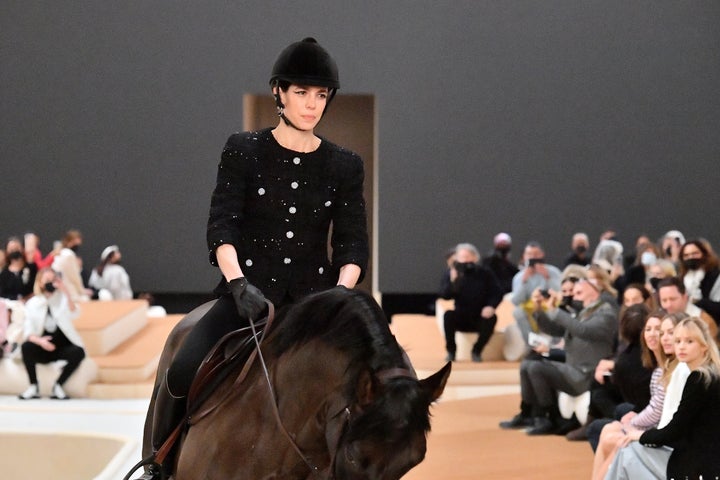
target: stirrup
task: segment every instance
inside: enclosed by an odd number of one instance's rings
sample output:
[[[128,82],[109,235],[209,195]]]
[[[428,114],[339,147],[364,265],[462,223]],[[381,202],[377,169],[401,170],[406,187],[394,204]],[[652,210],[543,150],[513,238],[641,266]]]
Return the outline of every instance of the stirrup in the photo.
[[[126,475],[122,480],[130,480],[131,475],[144,466],[149,466],[148,471],[143,472],[141,476],[132,480],[164,480],[169,477],[163,476],[162,466],[155,462],[155,454],[152,454],[134,465],[130,471]]]

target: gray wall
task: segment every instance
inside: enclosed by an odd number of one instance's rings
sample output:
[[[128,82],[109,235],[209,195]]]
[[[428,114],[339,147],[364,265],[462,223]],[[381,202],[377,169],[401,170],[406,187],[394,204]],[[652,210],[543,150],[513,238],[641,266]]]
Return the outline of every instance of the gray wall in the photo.
[[[445,249],[460,241],[472,241],[485,251],[496,231],[510,231],[518,246],[532,238],[546,244],[550,261],[561,261],[573,230],[586,230],[594,240],[606,228],[615,228],[628,246],[641,231],[655,237],[673,227],[719,244],[720,168],[720,2],[434,1],[213,1],[41,2],[5,0],[0,8],[0,119],[3,199],[0,236],[37,230],[45,250],[69,227],[79,228],[85,235],[84,258],[92,265],[104,245],[120,243],[135,289],[162,292],[202,292],[212,288],[218,273],[208,265],[204,237],[209,198],[222,145],[229,134],[242,128],[242,94],[266,92],[268,73],[277,53],[287,44],[312,34],[338,59],[343,92],[374,94],[377,100],[379,143],[379,289],[384,292],[431,292],[436,289]]]

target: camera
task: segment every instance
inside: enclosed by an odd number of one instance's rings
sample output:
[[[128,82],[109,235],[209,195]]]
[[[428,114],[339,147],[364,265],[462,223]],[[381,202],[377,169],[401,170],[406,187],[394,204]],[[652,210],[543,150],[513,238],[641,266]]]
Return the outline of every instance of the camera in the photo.
[[[527,262],[527,266],[529,267],[533,267],[539,264],[545,263],[544,262],[544,260],[540,258],[532,258],[534,259],[529,259]]]
[[[546,299],[550,298],[550,294],[548,289],[542,289],[541,291],[540,289],[540,294]]]

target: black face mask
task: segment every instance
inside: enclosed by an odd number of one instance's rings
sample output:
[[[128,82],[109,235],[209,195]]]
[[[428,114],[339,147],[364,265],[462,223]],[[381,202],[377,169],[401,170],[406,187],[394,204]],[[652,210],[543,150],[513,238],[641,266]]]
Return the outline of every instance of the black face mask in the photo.
[[[700,268],[701,264],[701,259],[693,258],[689,259],[687,259],[682,261],[683,264],[686,269],[691,270],[696,270]]]
[[[496,248],[496,251],[501,255],[499,256],[506,257],[509,253],[511,249],[510,248],[510,247],[503,246],[501,247]]]
[[[77,254],[80,248],[80,245],[75,245],[72,247],[70,247],[70,250]]]
[[[7,255],[8,260],[10,261],[14,261],[22,259],[23,257],[22,253],[18,251],[13,251]]]
[[[583,245],[582,245],[575,247],[575,252],[578,254],[583,254],[587,252],[587,247]]]
[[[569,306],[572,304],[573,300],[573,295],[569,295],[567,296],[563,296],[561,305],[564,306]]]
[[[650,279],[649,277],[649,282],[653,289],[656,291],[658,290],[658,285],[661,280],[660,278],[655,277],[651,277]]]
[[[52,282],[46,282],[44,286],[45,291],[49,292],[47,293],[51,293],[55,292],[56,288]]]

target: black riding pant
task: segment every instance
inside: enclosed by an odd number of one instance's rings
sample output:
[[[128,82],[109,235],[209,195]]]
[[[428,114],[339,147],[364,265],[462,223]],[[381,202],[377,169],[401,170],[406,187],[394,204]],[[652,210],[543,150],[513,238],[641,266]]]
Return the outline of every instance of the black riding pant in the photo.
[[[179,397],[183,397],[187,395],[194,377],[202,361],[216,343],[225,335],[235,330],[249,325],[247,319],[241,318],[238,313],[232,296],[228,294],[219,297],[217,301],[196,324],[187,336],[184,342],[176,354],[168,371],[168,386],[172,394]]]

